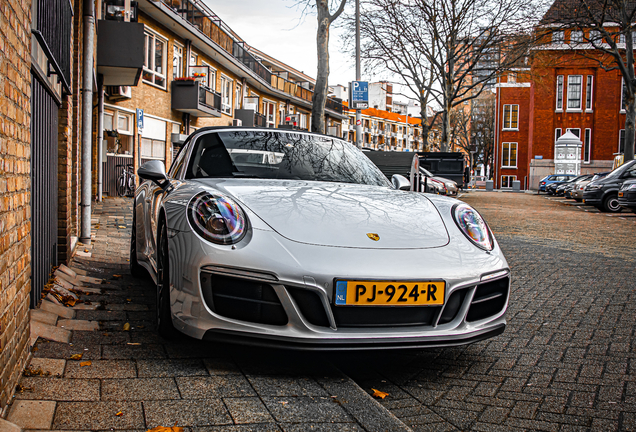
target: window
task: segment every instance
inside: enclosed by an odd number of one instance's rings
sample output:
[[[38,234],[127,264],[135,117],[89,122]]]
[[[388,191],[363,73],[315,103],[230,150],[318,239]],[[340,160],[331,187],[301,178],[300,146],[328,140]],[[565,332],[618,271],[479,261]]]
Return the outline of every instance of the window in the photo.
[[[165,141],[155,140],[157,139],[141,138],[141,158],[152,159],[158,159],[165,160]]]
[[[232,112],[232,80],[222,74],[221,79],[221,92],[222,100],[221,98],[222,106],[222,112],[230,116]]]
[[[508,80],[507,78],[508,83],[516,83],[517,81],[517,74],[512,72],[508,74]]]
[[[621,129],[619,133],[619,142],[618,153],[624,154],[625,146],[625,129]]]
[[[216,82],[217,74],[216,69],[215,69],[204,61],[202,61],[202,65],[207,66],[208,70],[208,72],[207,87],[208,87],[213,90],[216,90]]]
[[[502,168],[517,168],[517,143],[502,143]]]
[[[583,159],[584,163],[590,163],[591,159],[591,129],[585,129],[584,139],[583,154]]]
[[[516,181],[516,176],[503,175],[502,177],[501,175],[501,188],[512,188],[513,186],[513,181]]]
[[[569,132],[573,134],[577,137],[580,138],[580,129],[578,128],[569,128],[565,130],[567,131],[565,132]]]
[[[621,80],[621,89],[622,87],[621,96],[621,103],[620,108],[621,106],[621,112],[625,112],[627,107],[626,101],[625,103],[626,98],[624,97],[627,91],[627,90],[624,79],[623,77]]]
[[[562,132],[561,128],[556,128],[555,131],[555,143],[561,137],[562,133]]]
[[[178,78],[183,76],[183,47],[175,43],[173,47],[173,79]]]
[[[133,131],[132,130],[132,125],[133,123],[131,114],[120,112],[118,112],[117,119],[117,131],[120,133],[128,134],[132,135]]]
[[[568,77],[567,102],[567,110],[580,110],[581,106],[582,76],[580,75],[572,75]]]
[[[266,127],[273,128],[275,127],[275,105],[276,104],[271,101],[265,100],[263,100],[263,113],[266,117]]]
[[[593,78],[592,74],[587,76],[586,87],[586,108],[584,108],[588,111],[592,111],[592,102],[593,82]]]
[[[598,44],[602,43],[602,39],[601,34],[599,30],[590,30],[589,34],[589,38],[590,42],[594,43],[598,45]]]
[[[564,32],[562,31],[554,31],[552,34],[552,42],[556,44],[560,44],[564,43]]]
[[[579,43],[583,41],[583,31],[576,30],[572,30],[570,36],[570,43]]]
[[[519,105],[504,105],[504,109],[503,130],[518,130],[518,111]]]
[[[166,87],[166,48],[167,44],[165,40],[153,33],[146,32],[145,37],[145,54],[144,61],[143,80],[154,85],[164,88]]]
[[[242,85],[237,83],[235,90],[235,107],[236,109],[240,109],[241,105],[242,95]]]
[[[198,62],[198,56],[196,53],[192,52],[191,51],[190,60],[190,66],[196,66]]]
[[[625,34],[620,34],[619,36],[618,43],[621,44],[625,44],[626,40]]]
[[[115,154],[128,155],[132,154],[133,130],[134,121],[133,120],[133,114],[122,111],[111,111],[105,110],[103,126],[104,132],[104,138],[107,142],[106,147],[108,153]]]
[[[562,110],[563,108],[563,95],[564,79],[563,75],[559,75],[558,77],[557,75],[556,97],[556,110]]]

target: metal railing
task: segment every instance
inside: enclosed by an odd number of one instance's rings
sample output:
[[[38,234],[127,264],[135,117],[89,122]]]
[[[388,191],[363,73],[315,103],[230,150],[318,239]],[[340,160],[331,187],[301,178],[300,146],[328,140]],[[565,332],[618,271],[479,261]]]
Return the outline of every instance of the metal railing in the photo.
[[[209,107],[214,109],[221,110],[221,94],[214,91],[205,85],[199,84],[199,102]]]
[[[33,34],[37,38],[54,70],[52,72],[57,74],[66,92],[70,95],[71,71],[71,40],[73,9],[69,0],[38,0],[36,5],[37,17],[34,17],[35,25],[32,29]]]

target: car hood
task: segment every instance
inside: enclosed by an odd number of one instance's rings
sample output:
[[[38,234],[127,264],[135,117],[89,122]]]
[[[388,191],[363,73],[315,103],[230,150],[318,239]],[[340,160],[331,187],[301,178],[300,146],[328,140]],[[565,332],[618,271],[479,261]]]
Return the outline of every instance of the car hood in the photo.
[[[377,249],[414,249],[442,247],[450,241],[443,221],[435,206],[421,193],[399,191],[384,187],[365,185],[287,180],[232,179],[207,179],[199,181],[235,198],[242,205],[254,213],[279,234],[293,241],[326,246]],[[370,239],[375,235],[379,236],[379,240]]]

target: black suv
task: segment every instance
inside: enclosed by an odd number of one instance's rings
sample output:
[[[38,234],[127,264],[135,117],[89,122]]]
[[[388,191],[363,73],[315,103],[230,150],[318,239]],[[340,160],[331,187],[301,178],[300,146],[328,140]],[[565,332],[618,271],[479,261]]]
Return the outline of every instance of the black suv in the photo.
[[[624,182],[628,180],[636,178],[636,159],[623,164],[604,177],[586,185],[583,198],[585,203],[596,207],[603,211],[612,212],[620,212],[622,208],[619,203],[618,198],[618,192]]]
[[[624,182],[618,193],[618,199],[619,203],[623,208],[630,209],[636,213],[636,179],[630,180]]]

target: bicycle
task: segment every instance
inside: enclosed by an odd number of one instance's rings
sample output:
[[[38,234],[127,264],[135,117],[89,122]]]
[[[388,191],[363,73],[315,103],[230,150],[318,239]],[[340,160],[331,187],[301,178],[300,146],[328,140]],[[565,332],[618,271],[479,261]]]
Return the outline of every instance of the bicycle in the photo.
[[[116,188],[118,196],[133,196],[136,188],[135,182],[135,178],[133,170],[133,165],[129,164],[125,165],[119,164],[115,167],[122,167],[122,171],[120,175],[117,180]]]

